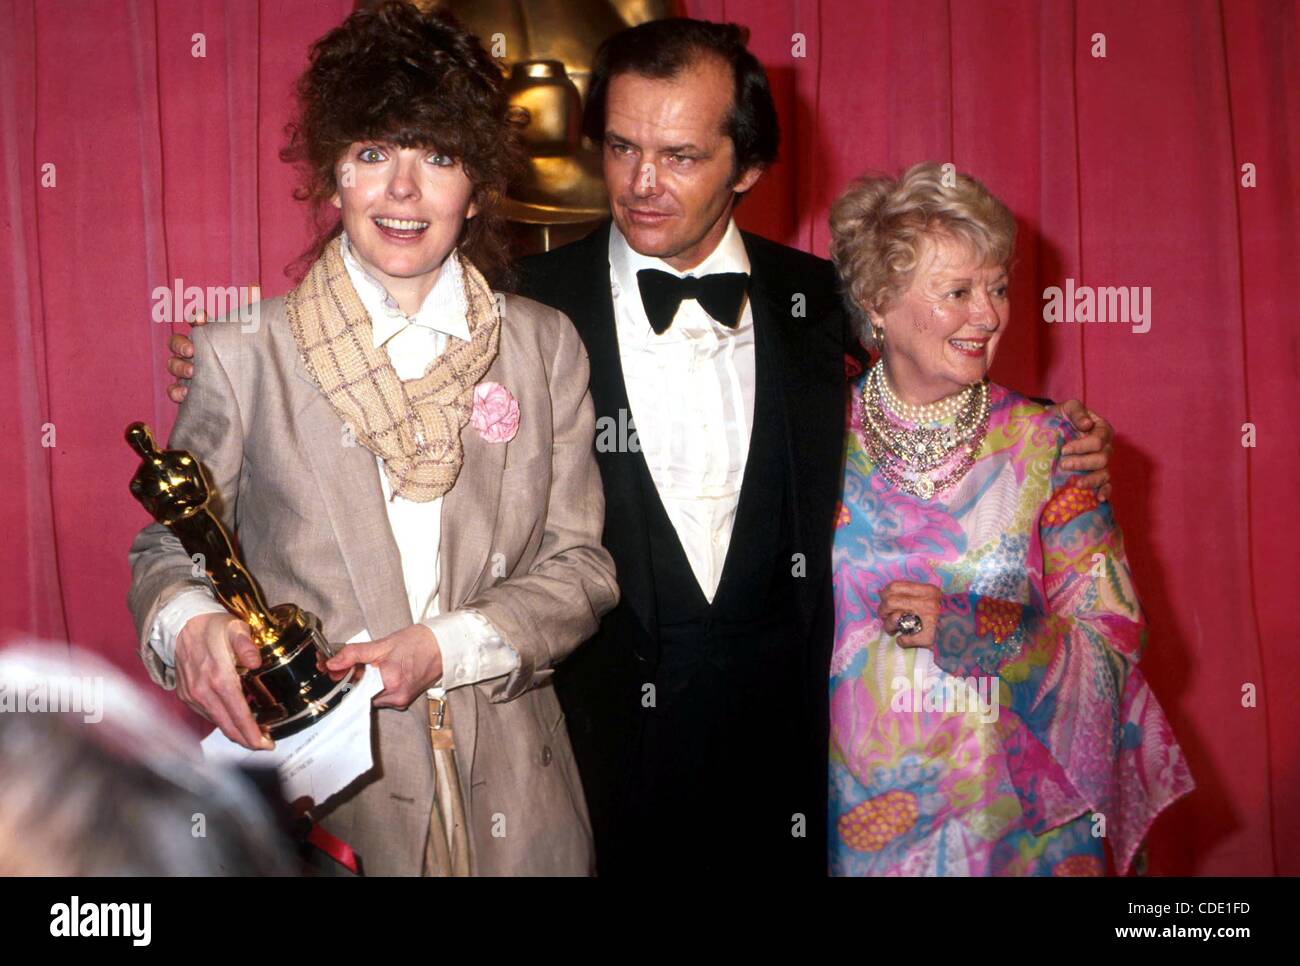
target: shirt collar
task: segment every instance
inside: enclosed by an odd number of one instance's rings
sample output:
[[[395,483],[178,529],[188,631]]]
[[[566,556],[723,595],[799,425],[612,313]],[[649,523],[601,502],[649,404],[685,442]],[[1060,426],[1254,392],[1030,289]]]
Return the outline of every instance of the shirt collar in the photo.
[[[608,249],[611,285],[616,297],[625,294],[629,296],[626,317],[648,338],[653,335],[641,301],[636,273],[644,268],[653,268],[681,277],[731,272],[750,273],[750,263],[744,241],[735,221],[731,219],[723,236],[716,247],[701,263],[686,271],[679,271],[662,259],[636,252],[621,233],[616,223],[611,222]]]
[[[749,273],[750,265],[743,239],[735,221],[731,219],[723,236],[716,247],[701,263],[686,271],[677,270],[660,258],[641,254],[633,250],[615,223],[611,223],[609,247],[609,257],[611,266],[621,277],[616,280],[623,284],[629,282],[635,290],[636,284],[636,272],[646,268],[654,268],[680,277],[693,276],[698,277],[711,274],[732,272]]]
[[[345,269],[372,322],[373,346],[378,349],[411,323],[467,341],[471,339],[464,288],[463,271],[455,249],[444,261],[435,283],[414,316],[408,318],[385,286],[366,269],[355,256],[346,232],[341,235],[341,251]]]

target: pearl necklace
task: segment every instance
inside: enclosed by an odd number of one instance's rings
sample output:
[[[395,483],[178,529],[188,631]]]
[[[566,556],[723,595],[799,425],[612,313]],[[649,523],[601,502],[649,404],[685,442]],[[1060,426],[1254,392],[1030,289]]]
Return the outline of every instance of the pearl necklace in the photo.
[[[967,404],[976,386],[968,386],[959,392],[932,403],[916,405],[906,403],[894,393],[884,372],[882,367],[878,365],[873,370],[886,405],[893,415],[905,422],[922,424],[951,422],[963,406]]]
[[[928,500],[951,487],[969,471],[987,430],[989,395],[987,381],[969,386],[942,401],[921,406],[911,406],[900,401],[890,390],[884,376],[882,362],[878,362],[864,382],[861,393],[863,434],[868,454],[889,482],[912,495]]]

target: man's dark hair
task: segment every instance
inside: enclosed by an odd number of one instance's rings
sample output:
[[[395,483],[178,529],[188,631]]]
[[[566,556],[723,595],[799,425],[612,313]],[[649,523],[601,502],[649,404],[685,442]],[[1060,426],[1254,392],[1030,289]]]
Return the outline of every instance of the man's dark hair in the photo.
[[[647,22],[611,35],[598,49],[593,64],[582,130],[595,144],[603,143],[608,86],[613,77],[630,73],[657,79],[670,79],[707,56],[717,56],[730,66],[735,81],[732,107],[725,124],[725,132],[733,142],[735,158],[733,181],[750,167],[770,165],[776,159],[779,143],[779,125],[765,70],[746,46],[749,30],[733,23],[724,24],[688,18],[669,18]]]

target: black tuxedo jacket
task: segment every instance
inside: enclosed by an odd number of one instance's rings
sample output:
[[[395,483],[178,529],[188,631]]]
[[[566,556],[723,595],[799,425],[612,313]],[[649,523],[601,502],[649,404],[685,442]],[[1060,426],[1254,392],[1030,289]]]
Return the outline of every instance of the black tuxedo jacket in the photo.
[[[830,261],[742,232],[751,267],[750,297],[755,327],[756,363],[779,380],[782,402],[778,430],[785,467],[790,520],[784,521],[806,570],[794,584],[802,679],[788,684],[796,692],[791,705],[810,709],[788,724],[801,732],[803,760],[774,766],[784,773],[792,768],[820,794],[808,820],[810,868],[824,873],[828,671],[833,629],[830,560],[835,511],[841,485],[846,383],[844,373],[846,322]],[[653,677],[659,657],[659,625],[649,544],[643,457],[625,452],[603,452],[596,448],[606,501],[603,543],[614,558],[622,596],[619,606],[604,618],[600,632],[557,670],[556,681],[584,784],[596,838],[598,867],[602,865],[613,841],[634,832],[618,828],[618,792],[636,737],[641,683]],[[592,393],[598,428],[607,417],[615,427],[630,411],[617,342],[608,257],[609,223],[582,240],[520,261],[518,292],[563,311],[577,328],[589,354]],[[746,472],[741,492],[767,484]]]

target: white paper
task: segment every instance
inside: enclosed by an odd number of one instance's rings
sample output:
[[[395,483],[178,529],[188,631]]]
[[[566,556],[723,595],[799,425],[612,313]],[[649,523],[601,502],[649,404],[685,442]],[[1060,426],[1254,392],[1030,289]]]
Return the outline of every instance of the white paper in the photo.
[[[206,760],[219,763],[277,768],[286,798],[290,803],[307,796],[318,806],[373,768],[371,745],[371,699],[383,689],[382,676],[376,667],[367,664],[363,678],[350,689],[339,705],[316,724],[299,733],[277,741],[273,750],[250,750],[230,740],[217,729],[200,743]]]

